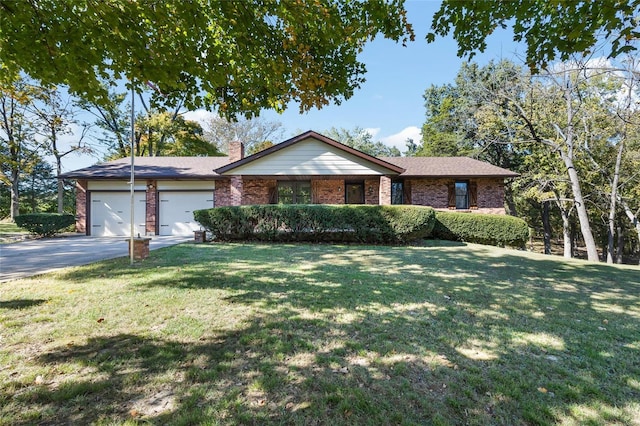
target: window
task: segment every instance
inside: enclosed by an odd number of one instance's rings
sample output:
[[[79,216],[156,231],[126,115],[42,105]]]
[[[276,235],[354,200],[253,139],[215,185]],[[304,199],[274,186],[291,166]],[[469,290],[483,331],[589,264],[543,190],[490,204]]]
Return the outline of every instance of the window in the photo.
[[[345,183],[345,204],[364,204],[364,182],[352,182],[350,183]]]
[[[278,183],[277,188],[278,204],[311,204],[311,186],[310,181],[283,181]]]
[[[399,205],[404,204],[404,182],[400,181],[392,181],[391,186],[391,205]]]
[[[463,182],[459,181],[455,183],[455,205],[456,209],[469,209],[469,199],[468,182]]]

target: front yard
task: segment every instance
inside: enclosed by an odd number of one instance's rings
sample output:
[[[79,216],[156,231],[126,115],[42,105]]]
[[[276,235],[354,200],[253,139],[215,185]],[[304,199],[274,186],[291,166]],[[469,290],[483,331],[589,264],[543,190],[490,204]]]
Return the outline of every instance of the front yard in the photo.
[[[125,258],[2,284],[0,296],[0,424],[119,424],[123,423],[184,424],[614,424],[640,425],[640,269],[570,261],[484,246],[429,241],[420,247],[228,244],[188,244],[152,252],[150,258],[131,267]]]

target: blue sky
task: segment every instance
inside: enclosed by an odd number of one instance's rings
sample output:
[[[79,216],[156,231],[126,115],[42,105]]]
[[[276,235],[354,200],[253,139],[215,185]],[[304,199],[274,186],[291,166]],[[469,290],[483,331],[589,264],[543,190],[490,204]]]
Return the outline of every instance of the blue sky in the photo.
[[[359,58],[367,66],[366,83],[352,97],[338,106],[332,105],[300,115],[297,105],[291,104],[282,115],[272,111],[266,111],[261,115],[269,120],[281,122],[285,129],[285,138],[293,137],[301,131],[312,130],[322,132],[332,127],[351,129],[359,127],[369,130],[376,139],[404,151],[406,138],[411,137],[418,143],[420,139],[419,131],[424,121],[424,109],[422,95],[429,86],[449,83],[453,81],[464,59],[456,57],[457,45],[451,37],[439,38],[433,43],[427,44],[425,37],[429,30],[432,17],[439,7],[441,1],[419,0],[406,0],[407,18],[413,25],[417,39],[406,46],[380,37],[366,45]],[[524,55],[525,48],[513,42],[511,30],[501,30],[487,39],[487,51],[474,57],[473,61],[483,64],[492,59],[511,58],[515,60]],[[73,156],[66,159],[64,170],[70,170],[91,165],[98,160],[87,156],[77,157]],[[193,111],[184,115],[188,118],[203,122],[210,113],[205,111]]]
[[[270,120],[282,122],[285,128],[285,138],[291,137],[305,130],[325,131],[332,127],[351,129],[359,127],[369,130],[375,138],[404,151],[406,137],[412,137],[417,143],[420,139],[419,130],[424,121],[423,92],[431,85],[439,85],[452,82],[464,59],[456,57],[457,45],[452,38],[437,38],[434,43],[427,44],[425,37],[429,31],[432,17],[439,7],[441,1],[419,0],[408,0],[406,4],[408,20],[413,24],[417,39],[406,46],[380,37],[366,45],[359,59],[367,66],[366,81],[353,97],[338,106],[333,105],[301,114],[294,103],[282,115],[268,110],[261,115]],[[488,49],[474,58],[475,62],[484,63],[497,58],[514,58],[525,53],[524,47],[513,42],[511,31],[503,30],[488,38]],[[190,117],[206,115],[202,110]]]

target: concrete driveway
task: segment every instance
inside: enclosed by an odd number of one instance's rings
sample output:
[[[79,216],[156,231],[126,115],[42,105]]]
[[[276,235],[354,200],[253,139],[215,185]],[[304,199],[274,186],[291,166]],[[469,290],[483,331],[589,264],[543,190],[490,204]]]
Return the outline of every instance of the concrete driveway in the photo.
[[[129,256],[127,237],[103,237],[69,236],[25,241],[11,244],[0,245],[0,282],[27,277],[67,267],[87,264],[106,259]],[[193,237],[181,236],[153,236],[150,242],[150,250],[173,245],[193,240]]]

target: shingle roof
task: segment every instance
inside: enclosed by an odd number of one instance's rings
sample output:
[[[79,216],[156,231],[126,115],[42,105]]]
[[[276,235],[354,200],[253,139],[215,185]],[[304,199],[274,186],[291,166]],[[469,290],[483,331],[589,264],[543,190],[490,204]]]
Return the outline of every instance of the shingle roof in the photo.
[[[228,157],[136,157],[134,163],[135,177],[143,179],[209,178],[220,177],[213,170],[229,163]],[[60,177],[72,179],[80,178],[85,179],[101,179],[130,178],[130,157],[112,161],[65,173]]]
[[[505,178],[510,177],[517,177],[519,174],[503,168],[498,167],[486,162],[466,157],[381,157],[382,160],[392,163],[405,169],[400,177],[501,177]]]
[[[518,174],[485,162],[466,157],[384,157],[376,158],[339,143],[314,132],[306,132],[296,137],[232,164],[227,157],[135,157],[135,176],[140,179],[182,179],[221,178],[221,173],[238,166],[270,154],[308,137],[313,137],[331,145],[337,146],[363,159],[384,166],[391,172],[400,173],[399,177],[443,177],[458,178],[489,177],[506,178],[519,176]],[[124,158],[65,173],[60,177],[72,179],[128,179],[130,175],[130,158]]]

